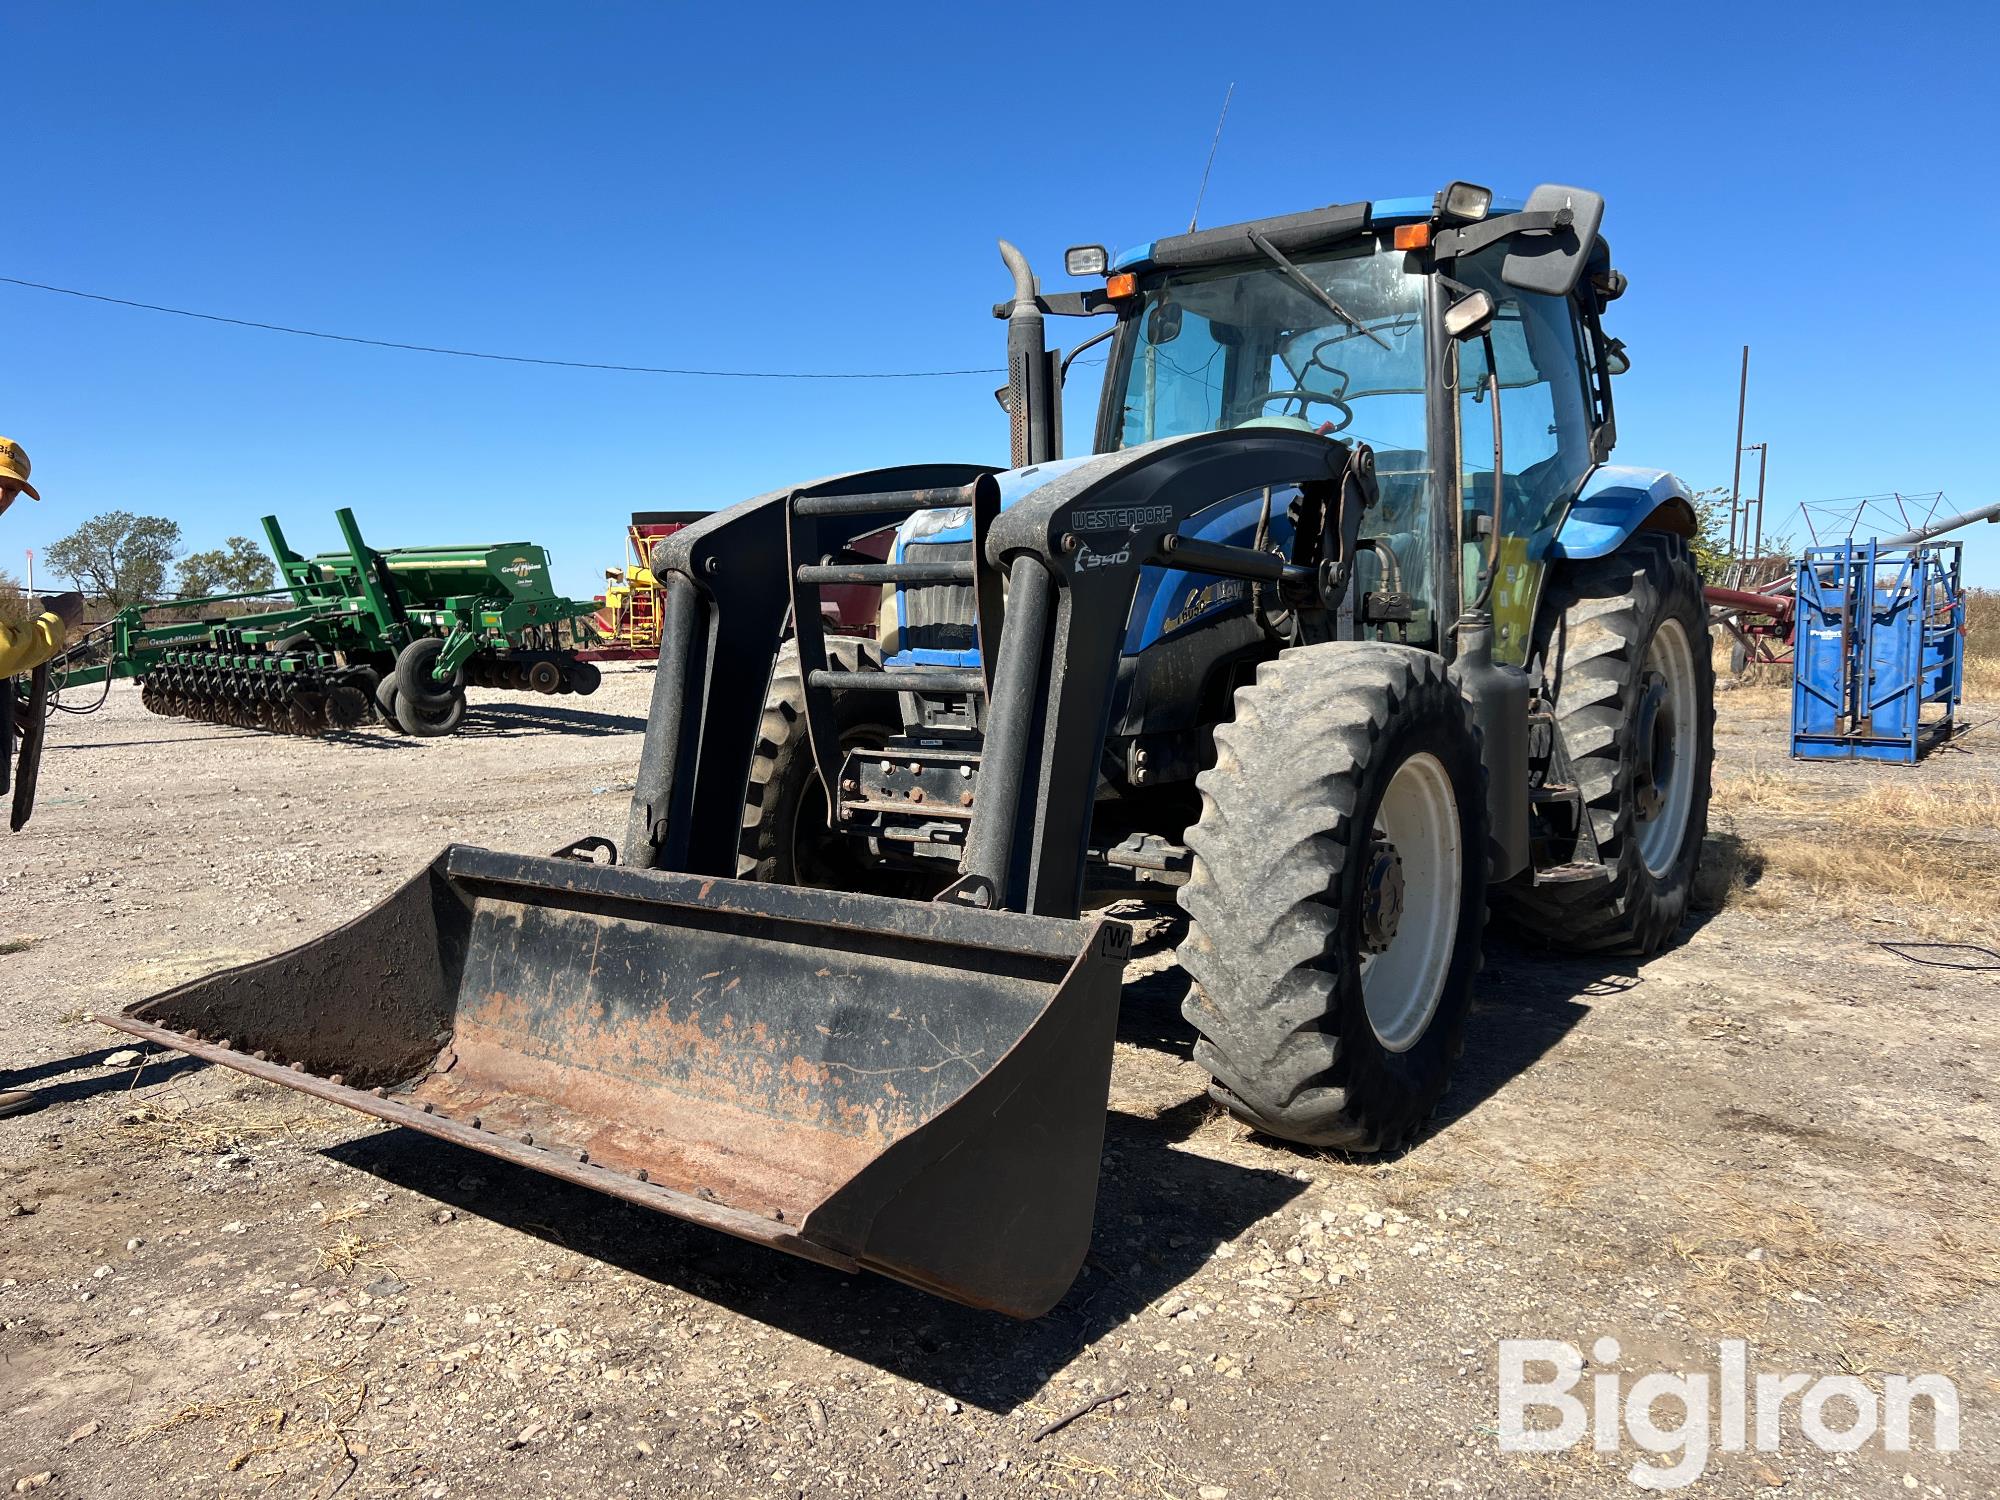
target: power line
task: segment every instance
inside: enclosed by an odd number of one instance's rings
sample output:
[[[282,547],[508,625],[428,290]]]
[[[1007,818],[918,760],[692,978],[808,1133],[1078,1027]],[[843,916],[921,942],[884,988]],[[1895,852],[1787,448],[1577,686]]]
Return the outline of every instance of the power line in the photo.
[[[793,372],[656,367],[483,352],[327,332],[185,309],[63,287],[2,275],[0,282],[79,299],[226,325],[355,345],[488,361],[609,372],[688,377],[771,380],[881,380],[939,378],[1007,374],[1005,367],[882,372]]]

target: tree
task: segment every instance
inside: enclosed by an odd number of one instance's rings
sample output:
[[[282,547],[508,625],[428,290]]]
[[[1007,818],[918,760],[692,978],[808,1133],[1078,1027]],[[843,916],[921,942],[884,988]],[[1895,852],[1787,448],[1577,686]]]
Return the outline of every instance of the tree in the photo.
[[[1693,499],[1698,528],[1692,543],[1698,571],[1704,583],[1720,583],[1731,561],[1729,546],[1730,508],[1728,487],[1718,486],[1695,492]]]
[[[33,612],[29,595],[19,581],[10,573],[0,569],[0,624],[18,626],[27,622],[32,616]],[[0,754],[6,753],[9,747],[0,746]]]
[[[116,511],[95,517],[46,549],[47,564],[79,589],[116,608],[157,598],[165,591],[168,568],[180,543],[180,527],[168,519]]]
[[[273,565],[258,543],[246,536],[229,537],[223,548],[189,553],[179,564],[178,595],[184,598],[200,597],[216,593],[233,594],[247,593],[267,587],[272,581]]]
[[[1698,570],[1705,584],[1723,584],[1736,560],[1729,547],[1730,513],[1729,488],[1723,485],[1695,492],[1693,499],[1697,520],[1697,532],[1692,543]],[[1751,566],[1739,572],[1739,587],[1751,588],[1786,570],[1786,562],[1796,554],[1795,543],[1789,534],[1766,534],[1762,539],[1762,557],[1742,559]]]

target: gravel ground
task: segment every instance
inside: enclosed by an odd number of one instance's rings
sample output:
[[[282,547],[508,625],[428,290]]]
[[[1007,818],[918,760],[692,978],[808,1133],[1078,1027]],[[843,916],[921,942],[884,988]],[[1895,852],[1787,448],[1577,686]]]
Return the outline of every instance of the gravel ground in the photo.
[[[1802,1435],[1797,1397],[1783,1405],[1775,1451],[1714,1452],[1692,1494],[1988,1496],[2000,1491],[1994,1072],[2000,976],[1911,964],[1875,944],[1924,924],[1888,890],[1871,922],[1775,885],[1691,923],[1679,946],[1647,963],[1542,958],[1493,935],[1459,1078],[1433,1131],[1396,1161],[1346,1161],[1257,1140],[1209,1106],[1181,1019],[1171,917],[1120,907],[1139,934],[1121,1026],[1095,1243],[1086,1273],[1054,1315],[1021,1325],[751,1247],[173,1055],[119,1060],[125,1039],[86,1020],[183,979],[284,948],[358,913],[451,840],[543,852],[585,833],[621,836],[650,677],[616,670],[590,700],[480,696],[461,737],[417,743],[374,730],[314,743],[152,718],[121,688],[101,714],[56,723],[36,823],[0,847],[0,1064],[49,1092],[48,1107],[0,1126],[0,1486],[47,1495],[721,1495],[1554,1496],[1628,1493],[1639,1447],[1503,1454],[1497,1440],[1499,1340],[1567,1339],[1623,1390],[1648,1371],[1715,1371],[1719,1340],[1746,1339],[1751,1369],[1857,1377],[1874,1392],[1895,1372],[1942,1372],[1960,1392],[1960,1452],[1937,1454],[1920,1404],[1913,1452],[1822,1453]],[[1990,790],[2000,759],[1991,731],[1913,771],[1793,767],[1771,701],[1725,699],[1723,749],[1834,803],[1872,776]]]

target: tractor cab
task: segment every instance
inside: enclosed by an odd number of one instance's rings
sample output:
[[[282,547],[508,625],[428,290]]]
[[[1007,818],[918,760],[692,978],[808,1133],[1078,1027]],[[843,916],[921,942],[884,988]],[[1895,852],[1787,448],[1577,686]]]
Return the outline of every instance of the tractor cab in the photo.
[[[1398,595],[1411,611],[1394,636],[1438,649],[1461,600],[1475,591],[1495,512],[1495,444],[1501,456],[1495,589],[1496,658],[1522,665],[1541,564],[1572,501],[1614,442],[1609,374],[1617,353],[1598,323],[1601,310],[1624,287],[1593,227],[1601,208],[1592,195],[1558,188],[1570,206],[1494,201],[1487,191],[1456,183],[1432,198],[1380,200],[1206,230],[1138,246],[1106,264],[1103,296],[1084,294],[1083,309],[1116,313],[1094,444],[1100,454],[1193,433],[1282,427],[1366,444],[1373,452],[1380,498],[1362,524],[1368,547],[1357,567],[1357,596]],[[1522,254],[1525,237],[1568,238],[1571,264],[1550,277],[1551,251]],[[1511,218],[1533,223],[1568,212],[1567,225],[1503,232]],[[1087,266],[1104,255],[1088,245],[1070,253],[1071,266]],[[1272,542],[1284,546],[1285,505],[1278,505]]]

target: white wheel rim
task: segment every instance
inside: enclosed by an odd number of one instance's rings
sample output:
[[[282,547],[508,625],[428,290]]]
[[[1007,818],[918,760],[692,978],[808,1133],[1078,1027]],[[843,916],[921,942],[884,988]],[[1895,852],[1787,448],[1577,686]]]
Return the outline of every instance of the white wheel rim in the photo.
[[[1647,651],[1644,671],[1659,674],[1666,686],[1662,711],[1671,714],[1671,764],[1661,792],[1661,804],[1653,816],[1637,821],[1636,832],[1641,859],[1652,876],[1665,877],[1680,856],[1693,798],[1697,722],[1694,660],[1687,634],[1678,619],[1662,621]],[[1650,746],[1638,746],[1639,754],[1651,754]]]
[[[1405,1052],[1423,1038],[1441,998],[1455,946],[1462,894],[1461,827],[1450,781],[1440,760],[1426,752],[1408,758],[1393,774],[1375,821],[1379,837],[1392,846],[1401,863],[1404,907],[1394,933],[1384,951],[1362,957],[1360,975],[1365,1013],[1380,1044],[1390,1052]]]

